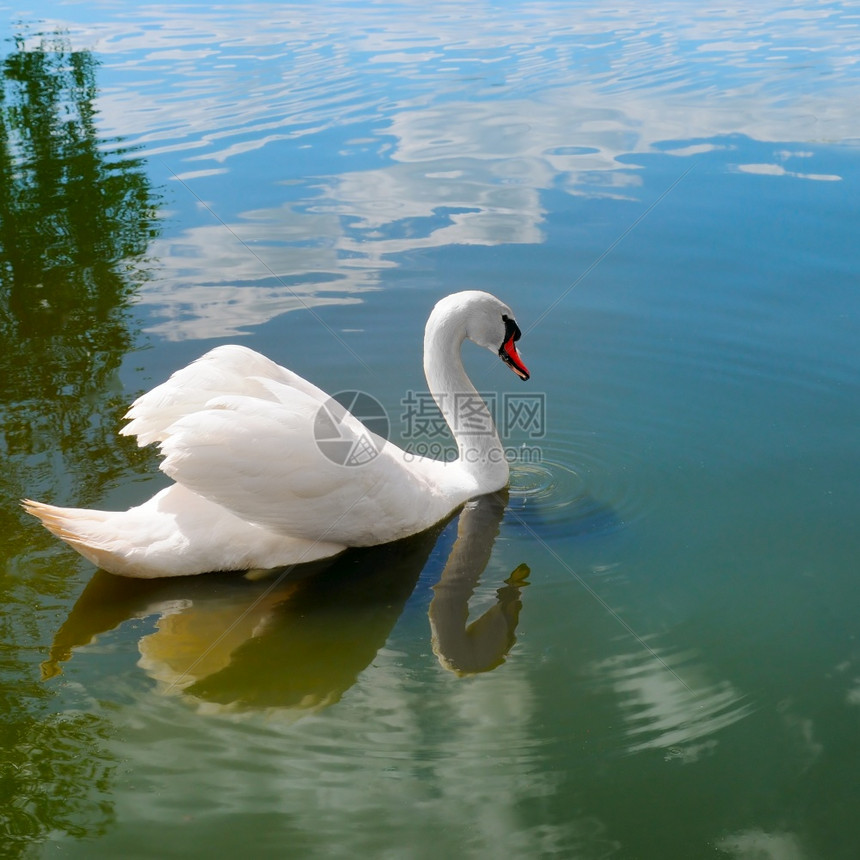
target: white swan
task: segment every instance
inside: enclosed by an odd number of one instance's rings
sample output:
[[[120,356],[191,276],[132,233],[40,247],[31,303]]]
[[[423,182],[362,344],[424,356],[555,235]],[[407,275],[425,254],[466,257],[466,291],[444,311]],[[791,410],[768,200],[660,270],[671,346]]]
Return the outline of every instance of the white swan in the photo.
[[[350,547],[386,543],[430,528],[468,499],[506,486],[510,472],[490,413],[466,375],[460,353],[465,338],[497,353],[523,380],[530,378],[515,345],[521,334],[509,307],[487,292],[467,291],[451,295],[437,303],[427,322],[424,341],[424,367],[429,389],[457,441],[459,457],[450,463],[414,456],[371,433],[347,411],[340,416],[340,436],[352,446],[368,439],[378,454],[361,465],[339,465],[323,453],[314,434],[315,421],[332,399],[309,382],[248,348],[232,345],[215,348],[136,400],[125,417],[131,419],[120,433],[136,436],[140,446],[159,441],[164,459],[159,467],[176,482],[139,506],[124,512],[61,508],[25,499],[23,505],[47,528],[96,565],[119,575],[144,578],[273,567],[325,558]]]

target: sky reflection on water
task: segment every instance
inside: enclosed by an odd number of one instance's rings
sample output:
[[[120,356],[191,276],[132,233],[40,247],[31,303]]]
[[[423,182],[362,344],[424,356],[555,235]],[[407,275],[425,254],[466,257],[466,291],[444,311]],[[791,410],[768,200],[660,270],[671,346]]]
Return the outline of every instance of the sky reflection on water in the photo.
[[[279,314],[311,305],[350,301],[349,295],[375,288],[401,254],[458,245],[540,244],[546,241],[547,192],[625,199],[644,207],[651,203],[636,156],[656,151],[679,156],[678,177],[688,159],[714,150],[739,151],[732,169],[811,179],[837,178],[808,169],[804,151],[791,142],[834,143],[860,139],[854,105],[860,102],[855,19],[838,4],[813,10],[779,4],[695,10],[684,2],[607,10],[584,3],[495,6],[490,17],[470,8],[325,3],[278,10],[254,3],[229,12],[201,4],[178,8],[146,7],[89,25],[56,18],[75,44],[95,49],[104,60],[100,121],[103,131],[143,147],[158,174],[186,185],[173,192],[176,224],[151,250],[161,262],[160,275],[139,294],[156,335],[177,339],[234,335]],[[742,138],[777,144],[766,162],[745,165]],[[275,204],[243,208],[244,194],[223,191],[251,180],[270,190],[253,198]],[[212,199],[213,179],[223,188]]]

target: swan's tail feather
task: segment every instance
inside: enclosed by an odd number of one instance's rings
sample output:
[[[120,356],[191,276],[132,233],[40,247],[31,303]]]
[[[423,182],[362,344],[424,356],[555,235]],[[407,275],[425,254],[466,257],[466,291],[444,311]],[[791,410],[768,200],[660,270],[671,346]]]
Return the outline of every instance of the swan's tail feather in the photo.
[[[110,512],[105,511],[70,508],[64,508],[27,499],[23,499],[21,504],[27,512],[39,519],[46,528],[58,537],[66,539],[84,540],[84,535],[82,530],[86,523],[103,523],[110,517]]]
[[[176,558],[177,545],[183,537],[175,533],[175,541],[164,538],[171,536],[174,520],[171,516],[158,517],[157,513],[142,506],[124,512],[61,507],[25,499],[21,503],[26,511],[39,519],[44,527],[98,567],[115,574],[137,578],[148,578],[196,573],[209,568],[190,567]]]
[[[21,502],[25,510],[39,519],[48,530],[94,564],[112,573],[138,578],[190,575],[219,570],[234,571],[305,563],[334,555],[345,549],[343,545],[279,534],[241,520],[227,510],[179,485],[171,485],[141,505],[122,512],[59,507],[27,499]]]
[[[60,507],[31,500],[25,498],[21,504],[27,512],[39,519],[44,527],[54,535],[67,543],[86,558],[98,566],[115,570],[118,561],[124,561],[124,555],[118,552],[116,537],[110,535],[109,520],[117,515],[113,512],[95,510]]]

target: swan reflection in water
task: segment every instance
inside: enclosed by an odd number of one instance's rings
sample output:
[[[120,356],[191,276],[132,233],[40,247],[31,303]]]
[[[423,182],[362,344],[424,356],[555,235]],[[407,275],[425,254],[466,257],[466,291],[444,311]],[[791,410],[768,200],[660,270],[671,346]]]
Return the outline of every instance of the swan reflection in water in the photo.
[[[256,581],[233,574],[165,580],[132,580],[97,571],[55,636],[42,676],[47,679],[59,675],[73,651],[130,619],[158,616],[155,631],[141,637],[139,665],[167,691],[180,691],[202,703],[232,710],[275,708],[314,710],[333,704],[350,688],[383,646],[405,606],[445,525],[389,545],[349,551],[339,558],[274,572]],[[497,593],[496,603],[470,625],[468,602],[488,562],[507,501],[506,490],[471,500],[459,513],[456,538],[432,599],[429,612],[434,650],[442,666],[461,676],[488,671],[503,663],[513,645],[528,568],[521,563]]]

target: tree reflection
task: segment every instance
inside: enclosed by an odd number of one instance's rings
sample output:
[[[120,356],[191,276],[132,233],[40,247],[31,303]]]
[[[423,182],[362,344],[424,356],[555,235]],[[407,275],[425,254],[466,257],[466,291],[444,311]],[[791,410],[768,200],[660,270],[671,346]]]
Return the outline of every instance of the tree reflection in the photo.
[[[102,827],[109,810],[92,795],[103,791],[112,765],[99,752],[105,725],[85,713],[51,715],[51,693],[40,684],[35,652],[47,636],[48,612],[67,596],[72,582],[53,574],[37,550],[44,538],[18,511],[14,501],[26,493],[63,497],[58,481],[74,482],[76,502],[85,503],[103,493],[105,484],[146,456],[114,435],[124,402],[115,374],[134,337],[129,318],[130,301],[144,275],[140,263],[156,230],[156,200],[141,161],[115,141],[100,140],[96,129],[97,61],[88,51],[72,51],[60,36],[43,38],[39,45],[19,35],[0,64],[0,428],[0,449],[3,459],[0,489],[7,503],[0,508],[0,524],[5,538],[5,574],[0,583],[2,641],[16,646],[0,652],[0,740],[4,749],[0,770],[0,840],[11,853],[54,831],[82,835]]]
[[[109,470],[127,462],[129,447],[120,454],[114,439],[115,422],[107,419],[121,408],[119,396],[109,396],[113,375],[132,342],[128,316],[129,301],[144,274],[132,261],[141,258],[156,232],[155,200],[141,161],[115,143],[108,149],[95,130],[96,61],[89,52],[68,51],[58,39],[29,51],[18,38],[17,49],[3,60],[0,120],[0,332],[0,368],[3,390],[2,430],[6,456],[16,465],[1,478],[34,493],[32,476],[18,472],[27,456],[51,450],[62,454],[65,468],[54,471],[73,474],[84,502],[97,495]],[[99,452],[99,476],[93,476],[90,464],[94,449]]]

